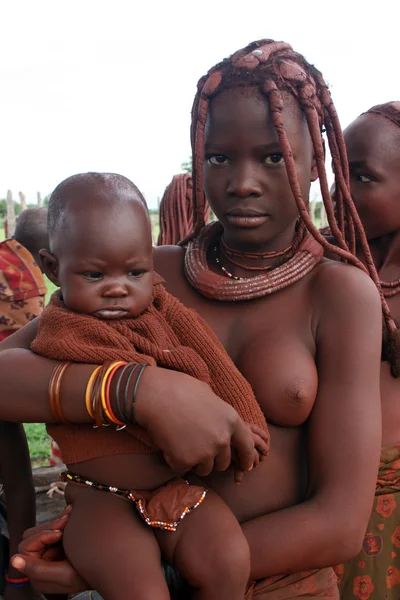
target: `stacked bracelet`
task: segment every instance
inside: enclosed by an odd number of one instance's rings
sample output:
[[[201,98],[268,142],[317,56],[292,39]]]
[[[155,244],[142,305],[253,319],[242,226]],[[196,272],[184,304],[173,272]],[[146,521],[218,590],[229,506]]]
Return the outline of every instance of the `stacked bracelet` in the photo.
[[[6,582],[11,586],[17,588],[24,588],[30,585],[30,581],[29,578],[24,576],[16,578],[11,578],[6,572],[5,578]]]
[[[49,383],[49,390],[50,410],[53,418],[55,422],[68,423],[68,420],[64,416],[61,407],[60,395],[61,383],[63,377],[67,369],[71,363],[69,362],[62,362],[57,365],[54,369],[51,375]]]
[[[85,394],[85,405],[88,413],[95,423],[94,427],[117,425],[117,429],[122,429],[128,424],[136,424],[134,410],[139,383],[147,364],[127,363],[123,361],[106,362],[94,370],[88,381]],[[114,410],[110,396],[111,385],[115,386],[115,395]]]

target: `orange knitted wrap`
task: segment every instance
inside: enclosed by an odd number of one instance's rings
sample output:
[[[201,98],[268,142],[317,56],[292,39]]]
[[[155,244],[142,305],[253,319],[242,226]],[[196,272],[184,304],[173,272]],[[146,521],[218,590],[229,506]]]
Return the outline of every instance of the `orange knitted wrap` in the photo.
[[[31,347],[35,353],[55,360],[99,364],[112,360],[122,360],[167,368],[182,372],[209,384],[215,393],[233,407],[246,422],[255,424],[267,430],[266,421],[249,384],[237,369],[214,333],[195,311],[187,308],[165,290],[160,277],[156,275],[151,306],[137,318],[105,321],[88,315],[73,313],[66,308],[56,291],[41,317],[37,336]],[[68,464],[109,455],[153,452],[158,450],[141,427],[130,427],[118,432],[112,427],[94,429],[91,425],[48,425],[48,431],[60,447],[64,461]]]

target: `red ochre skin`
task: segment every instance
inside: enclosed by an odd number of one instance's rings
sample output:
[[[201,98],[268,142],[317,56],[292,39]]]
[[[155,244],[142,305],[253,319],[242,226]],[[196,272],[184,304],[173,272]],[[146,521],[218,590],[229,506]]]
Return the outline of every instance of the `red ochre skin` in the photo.
[[[400,274],[400,172],[399,168],[400,152],[400,102],[392,102],[372,108],[349,125],[344,132],[350,172],[351,194],[364,226],[375,265],[381,282],[394,282],[394,287],[382,286],[392,316],[398,324],[400,320],[400,289],[398,285]],[[396,528],[398,524],[398,447],[400,439],[400,408],[399,404],[400,378],[393,377],[387,362],[381,361],[382,457],[377,486],[377,492],[362,551],[352,560],[338,567],[341,594],[347,598],[349,594],[363,594],[372,600],[396,593],[396,575],[398,568]],[[390,504],[390,510],[386,513],[382,508]],[[378,545],[378,549],[372,545],[371,540]]]
[[[213,329],[240,370],[250,382],[270,426],[271,455],[238,486],[234,485],[231,472],[213,473],[205,480],[228,504],[240,522],[250,548],[252,579],[325,567],[349,559],[360,550],[372,503],[381,444],[379,388],[381,309],[376,288],[366,274],[353,267],[324,259],[307,276],[279,293],[248,302],[222,303],[204,298],[188,284],[183,271],[184,248],[160,247],[154,252],[155,268],[167,281],[167,289],[189,307],[195,308]],[[278,143],[267,104],[254,94],[244,97],[235,91],[212,100],[205,142],[221,145],[212,149],[213,155],[235,156],[230,164],[204,164],[204,184],[211,207],[219,218],[237,205],[268,210],[272,217],[253,227],[240,227],[240,223],[227,223],[229,246],[249,252],[279,250],[292,243],[297,213],[284,166],[280,166]],[[231,438],[238,449],[245,448],[234,417],[203,385],[180,374],[149,367],[144,374],[137,398],[136,417],[167,456],[169,463],[180,472],[200,464],[199,475],[208,475],[214,464],[221,469],[228,465]],[[50,421],[46,386],[55,363],[26,353],[37,326],[32,324],[0,347],[7,351],[0,354],[0,384],[11,401],[0,403],[1,418]],[[43,534],[40,530],[32,533],[20,550],[24,553],[25,571],[34,577],[38,590],[70,592],[84,587],[66,561],[43,563],[43,539],[53,543],[59,534]],[[290,143],[297,148],[295,158],[304,198],[316,173],[308,131],[292,100],[285,99],[283,116]],[[74,422],[90,422],[83,407],[83,394],[92,366],[73,366],[66,374],[62,399],[65,416]],[[249,277],[249,272],[229,265],[232,273]],[[216,118],[224,113],[230,121],[229,128]],[[209,269],[218,270],[210,258]],[[52,528],[63,527],[59,520]]]

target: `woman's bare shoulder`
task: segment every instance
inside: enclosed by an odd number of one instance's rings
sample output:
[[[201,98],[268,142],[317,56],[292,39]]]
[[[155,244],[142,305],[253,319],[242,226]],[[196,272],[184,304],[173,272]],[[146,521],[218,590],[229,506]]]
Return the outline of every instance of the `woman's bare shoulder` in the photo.
[[[315,271],[314,284],[314,291],[316,295],[317,305],[323,309],[323,313],[329,312],[334,306],[335,310],[351,311],[353,310],[362,311],[370,309],[381,310],[381,303],[379,293],[373,281],[369,275],[361,269],[351,265],[328,259],[323,259],[318,267]]]

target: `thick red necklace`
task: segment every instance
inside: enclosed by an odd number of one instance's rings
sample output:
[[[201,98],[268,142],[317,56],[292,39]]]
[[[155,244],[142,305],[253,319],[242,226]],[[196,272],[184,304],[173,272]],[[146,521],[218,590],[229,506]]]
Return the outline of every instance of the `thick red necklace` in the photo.
[[[380,283],[384,297],[388,298],[397,295],[400,291],[400,278],[390,282],[386,282],[381,280]]]
[[[189,283],[204,296],[217,300],[226,301],[233,301],[248,300],[265,296],[285,288],[301,279],[313,269],[320,261],[323,255],[323,248],[315,239],[304,230],[303,238],[299,243],[296,251],[286,262],[267,273],[263,273],[252,277],[235,279],[214,272],[209,269],[207,261],[207,254],[210,248],[216,248],[221,238],[224,229],[218,221],[203,228],[199,236],[188,244],[185,256],[185,274]]]
[[[306,233],[306,229],[304,223],[300,222],[296,230],[292,243],[288,246],[281,250],[262,253],[253,253],[241,252],[232,248],[227,244],[222,236],[219,242],[219,246],[214,248],[216,255],[215,261],[227,275],[235,279],[235,276],[231,275],[220,263],[218,252],[218,248],[223,256],[232,264],[245,270],[252,271],[269,271],[278,266],[277,264],[271,265],[271,264],[262,266],[254,264],[248,264],[248,261],[262,260],[280,258],[284,262],[293,256],[297,250]]]

